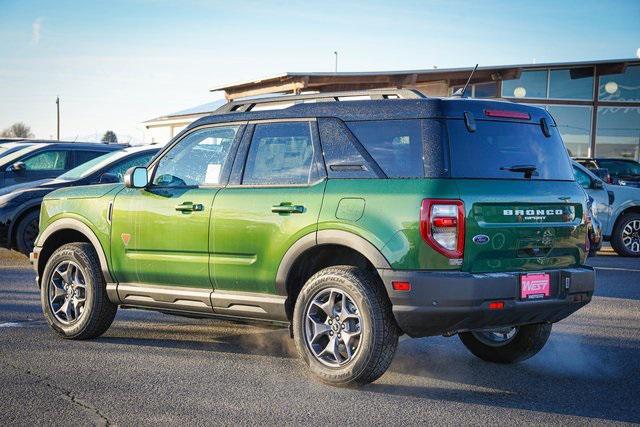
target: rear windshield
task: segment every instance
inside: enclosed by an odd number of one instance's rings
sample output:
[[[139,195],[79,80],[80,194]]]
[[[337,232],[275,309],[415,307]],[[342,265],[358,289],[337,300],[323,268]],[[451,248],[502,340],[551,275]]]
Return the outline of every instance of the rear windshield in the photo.
[[[559,180],[574,181],[574,177],[568,155],[561,138],[555,127],[550,125],[551,137],[545,137],[540,125],[517,122],[503,122],[483,120],[476,120],[476,132],[469,132],[463,120],[448,120],[448,125],[451,155],[451,177],[458,178],[526,179],[522,166],[533,166],[531,180]]]

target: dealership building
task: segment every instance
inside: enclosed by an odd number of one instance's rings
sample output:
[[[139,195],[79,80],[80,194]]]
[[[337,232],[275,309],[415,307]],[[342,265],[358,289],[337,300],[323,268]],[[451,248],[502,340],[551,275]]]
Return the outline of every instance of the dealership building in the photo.
[[[501,98],[514,102],[534,105],[547,109],[555,119],[571,156],[618,157],[640,160],[640,59],[621,59],[583,62],[534,64],[479,67],[473,77],[467,95],[478,98]],[[358,72],[286,73],[261,79],[214,87],[211,92],[223,92],[227,100],[272,94],[311,93],[383,88],[410,88],[419,90],[428,96],[449,96],[465,84],[473,68],[434,69],[384,72]],[[223,101],[218,101],[143,122],[153,142],[165,143],[191,122],[215,110]]]

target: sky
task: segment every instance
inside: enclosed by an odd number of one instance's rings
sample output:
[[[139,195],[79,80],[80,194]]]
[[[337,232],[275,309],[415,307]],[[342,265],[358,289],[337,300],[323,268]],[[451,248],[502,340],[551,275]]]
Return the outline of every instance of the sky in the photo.
[[[122,142],[145,143],[143,121],[222,98],[223,94],[208,91],[215,86],[292,71],[333,71],[335,50],[339,52],[339,71],[364,71],[459,67],[472,66],[593,60],[636,57],[640,44],[640,0],[520,1],[399,1],[237,1],[231,2],[198,0],[22,1],[0,0],[0,130],[19,120],[28,124],[38,138],[56,137],[55,98],[61,96],[61,139],[98,140],[107,129],[115,131]]]

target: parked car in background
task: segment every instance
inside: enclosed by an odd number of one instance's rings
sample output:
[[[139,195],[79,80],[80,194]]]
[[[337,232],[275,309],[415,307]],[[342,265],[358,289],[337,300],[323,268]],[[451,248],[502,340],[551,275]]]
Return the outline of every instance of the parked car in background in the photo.
[[[23,142],[4,144],[0,146],[11,151],[3,155],[0,147],[0,188],[23,183],[49,178],[54,178],[90,160],[109,152],[124,149],[126,145],[113,144],[59,142]]]
[[[640,187],[640,163],[630,159],[604,158],[576,158],[575,160],[602,178],[601,173],[597,170],[606,169],[611,178],[609,183],[618,185],[634,187]]]
[[[590,246],[588,252],[589,257],[595,256],[602,246],[603,241],[602,226],[595,213],[594,206],[594,200],[592,196],[588,196],[588,208],[587,212],[588,216],[588,234]]]
[[[15,249],[27,255],[32,250],[34,241],[38,233],[38,225],[40,205],[44,196],[57,188],[104,183],[115,183],[123,181],[123,176],[127,169],[134,166],[145,166],[160,148],[153,146],[145,147],[133,147],[104,154],[54,179],[39,180],[4,188],[0,192],[0,246],[10,249]]]
[[[640,257],[640,188],[607,184],[581,164],[574,162],[573,167],[577,182],[587,191],[588,195],[594,199],[593,206],[593,211],[596,218],[602,225],[604,241],[610,241],[612,247],[619,255]]]

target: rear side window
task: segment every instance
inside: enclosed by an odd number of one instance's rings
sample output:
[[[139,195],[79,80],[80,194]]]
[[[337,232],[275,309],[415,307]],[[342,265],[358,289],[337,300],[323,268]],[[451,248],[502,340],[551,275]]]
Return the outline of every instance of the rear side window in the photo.
[[[75,152],[75,161],[73,165],[78,166],[83,164],[106,153],[106,151],[90,151],[80,150]]]
[[[574,177],[567,151],[555,126],[550,126],[551,136],[545,137],[539,124],[532,124],[516,122],[504,122],[484,120],[476,120],[476,132],[469,132],[463,120],[448,120],[448,125],[451,155],[451,176],[455,178],[483,178],[526,179],[523,171],[512,171],[519,166],[535,166],[531,179],[536,180],[562,180],[573,181]]]
[[[423,149],[420,120],[387,120],[383,121],[374,121],[352,122],[346,124],[359,141],[366,149],[376,162],[389,178],[411,178],[424,176]]]
[[[314,149],[309,122],[291,122],[289,123],[280,123],[260,124],[256,125],[246,163],[242,184],[251,185],[263,185],[306,184],[310,182],[314,156]]]

